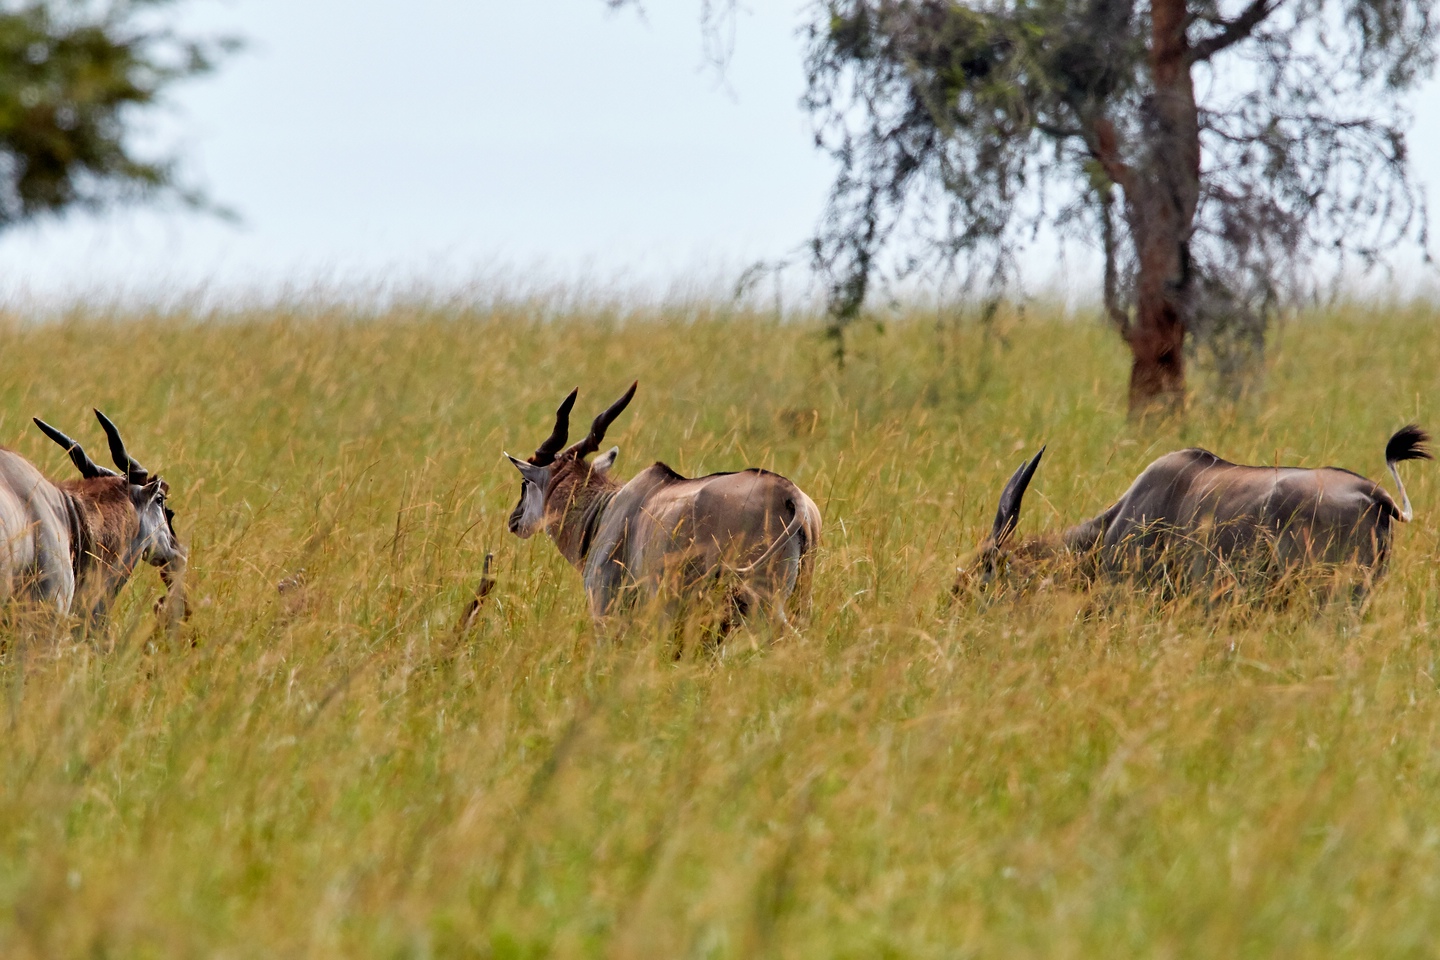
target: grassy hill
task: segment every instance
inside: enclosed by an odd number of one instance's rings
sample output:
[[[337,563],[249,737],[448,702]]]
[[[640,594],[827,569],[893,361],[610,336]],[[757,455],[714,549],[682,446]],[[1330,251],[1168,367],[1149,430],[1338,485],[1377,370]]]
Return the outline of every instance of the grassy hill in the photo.
[[[10,645],[0,662],[6,725],[0,759],[0,951],[7,957],[101,956],[528,957],[1385,956],[1430,954],[1440,932],[1440,479],[1432,463],[1405,466],[1418,521],[1399,528],[1393,568],[1362,619],[1340,610],[1195,612],[1138,599],[1102,610],[1065,591],[948,612],[941,602],[956,565],[985,532],[1006,476],[1043,441],[1049,444],[1020,532],[1053,529],[1101,510],[1160,452],[1200,444],[1236,461],[1345,466],[1387,483],[1381,450],[1392,429],[1413,419],[1440,429],[1440,311],[1345,308],[1304,317],[1278,332],[1263,390],[1239,406],[1197,401],[1184,421],[1141,432],[1125,422],[1123,350],[1108,329],[1037,312],[957,325],[926,314],[858,335],[843,370],[828,360],[816,326],[718,310],[555,312],[521,304],[487,311],[397,307],[378,315],[309,308],[199,318],[92,315],[0,330],[0,441],[60,477],[70,464],[29,422],[39,415],[103,453],[91,405],[118,422],[133,453],[171,482],[178,529],[191,546],[192,621],[179,639],[155,636],[150,615],[159,579],[141,570],[103,637]],[[805,635],[768,647],[741,633],[720,652],[672,661],[653,635],[594,642],[579,577],[542,538],[521,543],[504,529],[520,487],[501,451],[527,455],[548,432],[556,403],[578,383],[580,424],[638,377],[641,391],[611,432],[623,477],[658,459],[688,474],[763,465],[795,479],[821,507],[827,528]],[[453,632],[489,551],[500,581],[473,633]]]

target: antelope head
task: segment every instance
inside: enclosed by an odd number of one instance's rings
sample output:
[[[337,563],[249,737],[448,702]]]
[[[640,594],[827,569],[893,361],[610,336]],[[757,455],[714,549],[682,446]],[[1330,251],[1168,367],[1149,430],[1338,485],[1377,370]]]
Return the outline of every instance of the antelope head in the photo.
[[[1004,487],[991,531],[975,552],[970,566],[959,568],[957,582],[951,593],[957,593],[968,588],[985,589],[1006,584],[1018,574],[1028,575],[1033,562],[1043,553],[1044,541],[1028,540],[1015,545],[1011,541],[1019,520],[1023,497],[1045,451],[1044,446],[1034,457],[1021,464]]]
[[[522,476],[521,496],[509,519],[509,531],[524,539],[549,526],[558,541],[559,527],[570,513],[587,505],[585,493],[595,487],[613,485],[608,475],[620,450],[615,446],[592,462],[584,459],[598,450],[609,427],[630,402],[638,386],[637,381],[617,400],[595,418],[588,434],[567,448],[570,415],[579,390],[572,390],[557,410],[555,424],[551,434],[527,460],[506,455]]]
[[[82,479],[62,485],[78,503],[85,534],[83,547],[104,569],[101,604],[107,604],[140,560],[158,568],[168,593],[160,603],[171,620],[189,615],[183,600],[182,581],[188,555],[175,532],[173,511],[168,504],[170,485],[130,456],[116,426],[100,410],[93,411],[105,433],[117,471],[95,464],[79,443],[36,417],[35,423],[51,439],[67,450]]]

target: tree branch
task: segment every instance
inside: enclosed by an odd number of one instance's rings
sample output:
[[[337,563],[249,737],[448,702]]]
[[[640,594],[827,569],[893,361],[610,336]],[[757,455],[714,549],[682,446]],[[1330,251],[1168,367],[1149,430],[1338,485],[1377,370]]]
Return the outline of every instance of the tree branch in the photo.
[[[1093,136],[1086,137],[1086,143],[1093,158],[1100,164],[1111,181],[1128,191],[1131,179],[1131,167],[1121,159],[1118,142],[1118,135],[1112,122],[1107,118],[1103,117],[1094,121],[1092,125]]]
[[[1084,138],[1083,130],[1076,128],[1064,127],[1046,123],[1042,121],[1035,121],[1035,128],[1053,139],[1062,141],[1071,138]]]
[[[1192,62],[1202,62],[1208,60],[1217,53],[1250,36],[1255,28],[1271,14],[1283,0],[1252,0],[1248,7],[1234,20],[1226,21],[1220,31],[1194,44],[1191,49],[1190,58]]]

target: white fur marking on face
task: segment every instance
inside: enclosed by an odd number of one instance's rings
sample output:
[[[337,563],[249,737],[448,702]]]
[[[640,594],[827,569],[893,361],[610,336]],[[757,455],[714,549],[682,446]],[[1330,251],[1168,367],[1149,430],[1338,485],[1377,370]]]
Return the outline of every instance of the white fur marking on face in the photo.
[[[142,558],[145,562],[156,565],[168,563],[178,559],[182,551],[172,532],[164,512],[165,502],[158,488],[137,507],[139,526],[139,543]]]
[[[545,505],[545,492],[549,484],[550,471],[548,467],[539,467],[505,454],[521,474],[523,479],[521,498],[509,520],[509,530],[520,538],[527,539],[535,534],[543,526]]]
[[[523,538],[528,538],[538,531],[543,524],[544,514],[544,491],[540,486],[532,481],[527,481],[524,485],[520,504],[517,534]]]

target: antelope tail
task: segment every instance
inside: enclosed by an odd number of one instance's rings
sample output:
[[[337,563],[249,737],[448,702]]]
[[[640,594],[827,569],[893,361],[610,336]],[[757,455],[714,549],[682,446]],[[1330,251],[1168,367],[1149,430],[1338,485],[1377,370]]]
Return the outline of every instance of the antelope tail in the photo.
[[[804,520],[804,513],[794,505],[793,501],[787,501],[791,504],[794,515],[775,540],[758,559],[743,567],[730,567],[732,572],[743,576],[748,574],[770,561],[791,539],[802,528]]]
[[[1398,471],[1397,464],[1404,461],[1422,459],[1429,460],[1434,458],[1426,446],[1431,438],[1427,432],[1415,424],[1409,424],[1396,432],[1387,443],[1385,454],[1387,466],[1395,481],[1401,498],[1400,522],[1410,522],[1413,518],[1412,505]]]

